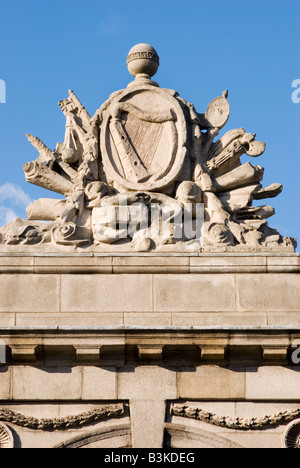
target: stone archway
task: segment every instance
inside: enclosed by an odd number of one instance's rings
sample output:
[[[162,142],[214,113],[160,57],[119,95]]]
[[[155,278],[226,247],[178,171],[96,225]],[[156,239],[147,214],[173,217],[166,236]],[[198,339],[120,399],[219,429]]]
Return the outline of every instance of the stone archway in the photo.
[[[121,424],[119,425],[115,425],[107,426],[96,431],[86,433],[71,439],[70,439],[53,448],[127,448],[131,447],[131,426],[128,424]]]
[[[223,448],[221,449],[243,448],[243,447],[230,440],[220,436],[214,433],[202,430],[198,430],[184,425],[170,423],[166,425],[165,440],[165,447],[180,448]]]

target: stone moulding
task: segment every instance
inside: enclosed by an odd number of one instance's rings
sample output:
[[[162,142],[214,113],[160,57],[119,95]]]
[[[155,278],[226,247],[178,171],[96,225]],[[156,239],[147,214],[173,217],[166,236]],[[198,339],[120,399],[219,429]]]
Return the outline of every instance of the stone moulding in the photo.
[[[78,415],[61,418],[45,419],[40,419],[26,416],[11,410],[0,409],[0,420],[18,426],[29,429],[43,431],[59,431],[91,425],[103,420],[122,417],[125,413],[125,406],[121,402],[120,404],[108,405]],[[0,431],[2,426],[0,422]]]
[[[128,448],[132,445],[130,444],[131,436],[131,426],[128,424],[122,424],[122,425],[107,427],[87,434],[83,436],[78,436],[59,445],[53,448],[60,448],[64,449],[69,448],[82,448],[102,441],[106,441],[109,439],[119,438],[123,438],[124,442],[124,446],[119,448]]]
[[[187,352],[193,362],[203,363],[214,362],[226,362],[233,359],[239,359],[239,349],[246,346],[248,351],[247,357],[243,357],[244,361],[262,363],[288,363],[295,342],[300,342],[300,329],[279,327],[238,327],[229,329],[225,327],[168,327],[154,328],[125,326],[104,328],[99,327],[83,328],[70,327],[14,329],[0,328],[0,338],[11,351],[8,355],[8,366],[17,363],[30,363],[34,365],[41,365],[47,356],[55,355],[58,350],[66,349],[68,353],[66,359],[91,365],[113,366],[124,365],[127,359],[139,362],[157,361],[162,362],[181,362]]]
[[[218,415],[205,411],[201,409],[182,404],[172,404],[170,408],[170,415],[197,420],[212,425],[229,429],[245,431],[263,430],[264,429],[285,425],[299,418],[300,416],[300,408],[295,410],[288,411],[271,416],[267,416],[260,418],[250,418],[252,419],[237,418],[233,419],[228,417]]]
[[[167,446],[174,448],[178,448],[182,447],[182,443],[185,448],[189,447],[192,448],[199,447],[199,443],[201,444],[200,447],[210,448],[227,449],[240,449],[244,448],[244,447],[214,433],[209,432],[204,430],[198,431],[190,427],[176,424],[172,423],[173,424],[166,424],[166,434],[171,440]],[[178,440],[179,439],[181,443],[178,446]]]
[[[0,252],[0,274],[73,274],[77,273],[88,274],[153,274],[158,273],[163,274],[172,273],[176,274],[219,273],[300,273],[300,254],[256,253],[242,253],[186,254],[164,254],[136,253],[131,255],[127,254],[99,254],[95,253],[85,254],[71,254],[61,253],[43,254],[36,249],[19,253],[12,252],[4,254]]]

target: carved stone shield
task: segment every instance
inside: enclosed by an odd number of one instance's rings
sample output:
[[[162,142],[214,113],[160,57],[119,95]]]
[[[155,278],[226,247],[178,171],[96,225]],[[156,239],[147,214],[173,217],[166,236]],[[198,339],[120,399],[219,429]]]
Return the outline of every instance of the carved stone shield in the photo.
[[[181,171],[186,154],[186,123],[184,114],[174,92],[150,86],[143,85],[130,88],[112,96],[104,107],[103,120],[101,126],[101,151],[105,172],[108,178],[118,186],[131,190],[155,191],[163,189],[175,181]]]

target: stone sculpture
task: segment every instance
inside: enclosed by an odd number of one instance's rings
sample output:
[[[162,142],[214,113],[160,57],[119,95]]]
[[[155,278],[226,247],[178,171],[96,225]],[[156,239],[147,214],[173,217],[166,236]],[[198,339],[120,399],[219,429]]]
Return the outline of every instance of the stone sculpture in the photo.
[[[217,136],[228,120],[230,112],[227,91],[210,103],[205,113],[198,113],[192,104],[186,102],[175,91],[161,88],[151,79],[158,69],[159,59],[157,52],[148,44],[139,44],[130,51],[127,61],[129,71],[136,78],[126,89],[113,93],[92,118],[72,91],[59,105],[66,118],[65,140],[52,151],[37,137],[26,135],[39,154],[37,160],[24,165],[26,181],[62,195],[64,199],[39,199],[27,208],[28,220],[17,219],[0,230],[0,243],[19,248],[42,245],[41,249],[90,250],[102,252],[193,251],[260,251],[277,250],[294,251],[297,242],[293,239],[284,237],[268,226],[267,219],[274,214],[274,209],[267,205],[255,207],[253,201],[275,197],[281,193],[283,187],[276,183],[264,189],[261,183],[265,169],[240,160],[244,154],[256,158],[265,152],[265,144],[256,140],[256,135],[240,129],[230,131],[217,141]]]

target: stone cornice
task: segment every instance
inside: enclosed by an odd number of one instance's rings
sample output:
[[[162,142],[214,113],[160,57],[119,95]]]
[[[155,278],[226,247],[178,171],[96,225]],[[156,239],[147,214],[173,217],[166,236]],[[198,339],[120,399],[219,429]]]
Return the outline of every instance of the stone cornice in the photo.
[[[199,254],[136,254],[132,255],[90,254],[40,254],[36,253],[28,254],[12,253],[0,253],[0,274],[120,274],[205,274],[214,273],[218,274],[235,273],[300,273],[300,254],[264,253],[257,252],[253,253]]]
[[[180,364],[183,357],[189,355],[189,362],[193,364],[224,363],[244,362],[242,364],[291,364],[291,355],[295,349],[295,343],[300,343],[300,328],[289,329],[284,327],[239,327],[228,329],[221,327],[194,327],[189,328],[179,327],[152,328],[134,327],[83,328],[69,327],[55,327],[41,328],[0,328],[0,339],[7,347],[8,365],[27,363],[38,365],[65,348],[66,353],[62,353],[61,361],[68,359],[75,363],[109,366],[121,366],[129,360],[133,362],[159,362]],[[240,349],[248,351],[240,353]]]

